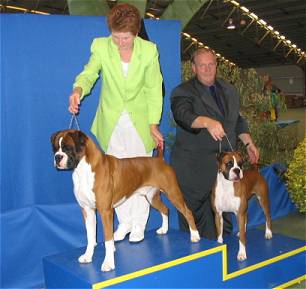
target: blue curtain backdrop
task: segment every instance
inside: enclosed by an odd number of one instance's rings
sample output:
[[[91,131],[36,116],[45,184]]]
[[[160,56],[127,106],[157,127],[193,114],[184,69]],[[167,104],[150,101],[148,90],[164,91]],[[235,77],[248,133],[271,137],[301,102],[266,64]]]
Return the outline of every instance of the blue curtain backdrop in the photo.
[[[60,172],[54,169],[50,141],[51,134],[58,130],[68,128],[71,117],[67,110],[68,99],[75,76],[81,71],[89,56],[91,40],[96,37],[109,35],[104,17],[19,15],[8,15],[0,14],[1,39],[1,184],[1,287],[43,287],[42,257],[87,244],[80,210],[74,198],[72,187],[71,172]],[[161,129],[166,137],[173,132],[170,122],[169,96],[173,88],[180,83],[180,23],[176,21],[164,21],[146,20],[145,25],[150,39],[158,45],[165,89],[164,108]],[[99,79],[91,94],[82,104],[79,122],[82,130],[88,134],[94,116],[101,84]],[[276,176],[277,182],[271,191],[279,199],[274,208],[274,216],[279,217],[288,213],[293,208],[281,183]],[[147,229],[157,228],[161,221],[160,216],[152,209]],[[175,211],[171,205],[170,227],[178,228]],[[102,241],[102,230],[100,222],[98,228],[99,240]],[[260,214],[256,221],[253,225],[264,222]],[[252,225],[253,217],[248,217]],[[170,151],[166,151],[167,158]],[[252,214],[256,215],[257,209]]]

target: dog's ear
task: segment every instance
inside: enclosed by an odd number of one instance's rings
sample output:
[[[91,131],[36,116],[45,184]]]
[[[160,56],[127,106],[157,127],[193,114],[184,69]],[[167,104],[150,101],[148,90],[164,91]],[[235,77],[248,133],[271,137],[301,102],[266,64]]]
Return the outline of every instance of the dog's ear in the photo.
[[[50,143],[51,141],[53,151],[57,150],[56,149],[55,145],[55,141],[58,135],[61,131],[56,131],[58,132],[53,133],[50,138]]]
[[[54,144],[54,142],[57,136],[60,132],[61,131],[56,131],[58,132],[53,133],[50,138],[51,143]]]
[[[70,131],[69,136],[71,136],[75,144],[75,149],[77,153],[81,152],[85,146],[86,144],[87,138],[86,134],[81,131],[77,130],[73,131],[75,132],[71,132]]]
[[[216,155],[218,162],[222,161],[223,155],[224,157],[224,152],[220,152],[216,154]]]
[[[240,151],[237,151],[237,154],[240,158],[242,163],[246,162],[245,161],[245,159],[243,155]]]

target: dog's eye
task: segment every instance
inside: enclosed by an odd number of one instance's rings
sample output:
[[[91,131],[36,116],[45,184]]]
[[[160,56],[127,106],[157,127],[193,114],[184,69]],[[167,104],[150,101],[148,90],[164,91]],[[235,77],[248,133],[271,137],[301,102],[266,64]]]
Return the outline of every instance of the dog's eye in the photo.
[[[64,144],[62,147],[63,151],[68,152],[74,151],[73,150],[72,146]]]
[[[242,167],[243,163],[242,161],[237,163],[239,167]]]
[[[230,162],[226,163],[226,167],[229,168],[233,167],[233,161],[228,161]]]

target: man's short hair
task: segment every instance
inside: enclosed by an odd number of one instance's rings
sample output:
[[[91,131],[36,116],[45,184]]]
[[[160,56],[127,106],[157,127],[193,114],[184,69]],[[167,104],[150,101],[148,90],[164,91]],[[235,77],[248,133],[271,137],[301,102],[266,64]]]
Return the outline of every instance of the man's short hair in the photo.
[[[215,58],[216,60],[217,58],[216,54],[212,49],[203,47],[198,47],[200,48],[195,49],[192,54],[191,57],[191,62],[194,64],[195,63],[194,60],[197,55],[204,53],[208,53],[212,54]]]

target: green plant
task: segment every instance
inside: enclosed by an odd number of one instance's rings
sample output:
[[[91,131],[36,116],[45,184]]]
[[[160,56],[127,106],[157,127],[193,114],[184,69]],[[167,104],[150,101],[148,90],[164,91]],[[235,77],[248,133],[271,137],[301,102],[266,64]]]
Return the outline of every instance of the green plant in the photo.
[[[294,155],[292,160],[290,161],[288,169],[285,175],[287,179],[287,186],[289,194],[301,213],[306,213],[306,176],[305,172],[306,164],[305,154],[306,150],[306,137],[304,137],[304,140],[298,144],[297,148],[294,151]]]

